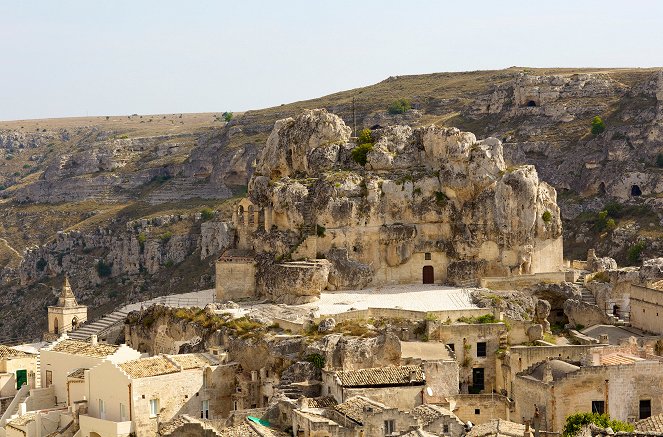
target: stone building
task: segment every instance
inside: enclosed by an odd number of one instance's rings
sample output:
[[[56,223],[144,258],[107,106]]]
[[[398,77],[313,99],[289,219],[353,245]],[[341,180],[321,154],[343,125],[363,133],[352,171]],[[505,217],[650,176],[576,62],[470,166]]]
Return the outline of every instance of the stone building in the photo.
[[[50,339],[55,339],[62,333],[75,330],[87,321],[87,306],[79,305],[72,291],[68,278],[65,277],[64,282],[57,305],[48,307],[48,332]]]
[[[663,289],[663,282],[656,282],[647,287],[633,284],[631,284],[630,290],[630,325],[644,331],[659,335],[663,334]]]
[[[350,137],[350,130],[340,118],[323,110],[311,110],[292,118],[277,121],[260,157],[246,197],[241,200],[233,216],[238,238],[236,249],[255,251],[261,260],[256,266],[256,294],[286,304],[290,286],[280,280],[294,281],[272,271],[287,266],[297,271],[297,289],[313,289],[306,294],[298,291],[294,302],[314,299],[319,290],[360,289],[369,285],[421,283],[430,284],[465,284],[486,276],[508,276],[560,271],[563,265],[560,215],[554,189],[539,179],[534,166],[508,167],[504,161],[501,141],[493,138],[478,141],[473,134],[452,128],[393,126],[377,129],[371,134],[374,145],[363,164],[353,160],[352,152],[357,145]],[[231,274],[227,265],[219,261],[217,277],[219,288],[247,289],[246,276]],[[326,259],[330,265],[286,265],[292,261],[311,261],[315,259]],[[218,291],[221,299],[231,294]]]
[[[216,276],[215,285],[216,299],[219,301],[236,301],[255,297],[256,289],[256,265],[255,252],[248,249],[228,249],[216,260]]]
[[[513,393],[515,404],[515,417],[528,420],[534,417],[535,407],[539,409],[541,416],[541,429],[560,433],[566,416],[578,412],[590,412],[607,413],[614,419],[632,422],[663,412],[663,359],[638,349],[634,343],[620,347],[606,346],[591,349],[580,362],[569,362],[559,359],[553,359],[537,364],[518,374],[513,385]]]
[[[223,414],[214,403],[214,388],[211,383],[220,362],[211,354],[195,353],[196,354],[164,355],[116,363],[108,360],[90,369],[87,374],[88,402],[87,414],[80,416],[81,437],[118,437],[132,433],[138,437],[156,435],[160,423],[166,423],[181,415],[188,415],[205,419],[219,418]]]
[[[25,384],[32,388],[35,388],[35,378],[37,366],[37,355],[24,352],[4,345],[0,345],[0,398],[13,397],[19,388]]]
[[[69,399],[68,383],[70,375],[75,371],[81,369],[90,369],[106,360],[116,363],[120,363],[139,358],[141,353],[125,345],[120,346],[98,343],[95,335],[90,342],[68,339],[64,333],[56,342],[40,350],[40,360],[41,382],[43,388],[53,387],[57,405],[69,405],[83,398]]]

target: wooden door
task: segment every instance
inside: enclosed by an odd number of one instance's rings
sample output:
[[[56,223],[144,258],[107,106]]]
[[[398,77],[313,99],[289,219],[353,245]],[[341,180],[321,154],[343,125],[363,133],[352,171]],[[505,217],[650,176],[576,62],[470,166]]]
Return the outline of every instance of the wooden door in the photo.
[[[433,284],[435,283],[434,276],[434,270],[433,266],[424,266],[423,269],[423,284]]]
[[[28,384],[27,374],[27,370],[23,369],[16,371],[16,386],[17,390],[21,388],[23,384]]]

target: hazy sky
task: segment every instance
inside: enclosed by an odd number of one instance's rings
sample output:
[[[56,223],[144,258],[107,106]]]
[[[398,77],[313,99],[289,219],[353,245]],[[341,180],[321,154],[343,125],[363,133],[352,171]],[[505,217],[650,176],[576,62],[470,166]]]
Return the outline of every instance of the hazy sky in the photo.
[[[653,0],[569,0],[401,1],[379,0],[223,1],[61,0],[0,0],[0,120],[93,115],[198,112],[253,109],[301,100],[374,83],[392,75],[502,68],[510,66],[566,67],[643,67],[663,65],[663,1]]]

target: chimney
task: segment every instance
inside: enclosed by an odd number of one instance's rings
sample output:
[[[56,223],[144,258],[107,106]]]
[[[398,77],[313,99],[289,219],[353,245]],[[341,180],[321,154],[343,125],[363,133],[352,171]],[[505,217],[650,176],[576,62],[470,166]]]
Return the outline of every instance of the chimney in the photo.
[[[94,346],[98,345],[98,339],[96,334],[95,334],[91,336],[91,345]]]
[[[599,337],[599,343],[602,344],[609,344],[609,338],[608,334],[600,334]]]
[[[545,383],[549,383],[553,382],[553,378],[552,367],[550,363],[551,362],[546,362],[544,366],[543,373],[542,381]]]

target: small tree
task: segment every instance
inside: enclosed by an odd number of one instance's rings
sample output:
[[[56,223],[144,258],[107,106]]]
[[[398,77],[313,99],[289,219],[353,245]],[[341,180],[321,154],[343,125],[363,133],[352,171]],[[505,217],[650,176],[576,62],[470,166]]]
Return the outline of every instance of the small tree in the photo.
[[[592,121],[591,128],[591,132],[593,135],[597,135],[601,133],[605,130],[605,125],[603,121],[600,116],[595,116]]]
[[[552,215],[550,211],[545,211],[542,215],[542,220],[547,223],[549,223],[552,219]]]
[[[402,114],[411,109],[411,103],[406,99],[401,98],[391,103],[388,108],[388,113],[393,115],[398,114]]]
[[[233,113],[231,112],[224,112],[222,115],[222,116],[226,122],[230,122],[231,121],[233,117]]]
[[[610,427],[615,432],[624,431],[631,432],[635,429],[631,424],[617,420],[612,420],[609,415],[605,414],[591,413],[576,413],[567,417],[562,432],[562,437],[574,437],[581,431],[582,427],[590,424],[594,424],[604,429]]]
[[[367,154],[371,151],[373,147],[373,143],[368,143],[364,144],[360,144],[351,150],[351,155],[354,161],[358,163],[363,166],[365,166],[367,162]]]
[[[630,263],[633,264],[637,263],[640,259],[642,251],[645,249],[645,243],[643,242],[639,242],[630,247],[627,253],[627,258]]]
[[[357,142],[358,145],[373,143],[372,134],[372,133],[371,129],[366,128],[362,130],[361,130],[358,137]]]

